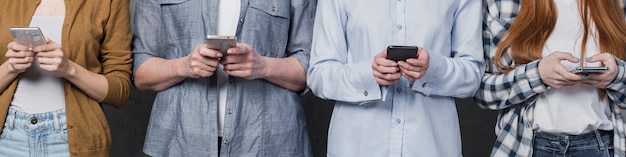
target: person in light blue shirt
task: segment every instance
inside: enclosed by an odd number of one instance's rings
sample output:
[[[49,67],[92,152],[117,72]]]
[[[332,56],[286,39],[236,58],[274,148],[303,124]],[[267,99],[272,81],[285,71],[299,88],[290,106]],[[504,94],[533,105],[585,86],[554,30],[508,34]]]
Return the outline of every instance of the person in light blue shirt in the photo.
[[[329,129],[328,146],[328,157],[376,156],[443,157],[462,156],[459,127],[454,98],[463,98],[472,96],[478,89],[484,69],[484,64],[481,31],[481,1],[473,0],[398,0],[390,1],[368,0],[319,0],[313,32],[313,42],[309,68],[307,72],[307,83],[314,94],[319,97],[336,101]],[[387,54],[386,49],[388,45],[410,45],[420,47],[417,59],[396,62],[385,59]]]

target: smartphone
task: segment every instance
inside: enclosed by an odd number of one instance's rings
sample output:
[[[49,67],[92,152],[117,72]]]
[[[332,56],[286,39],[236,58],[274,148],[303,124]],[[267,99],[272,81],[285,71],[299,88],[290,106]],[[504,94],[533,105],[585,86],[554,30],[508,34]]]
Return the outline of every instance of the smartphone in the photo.
[[[212,49],[220,51],[223,55],[226,55],[227,53],[227,49],[234,47],[236,47],[236,36],[222,35],[207,35],[206,38],[206,44],[209,49]]]
[[[571,72],[576,73],[597,73],[608,72],[609,70],[609,68],[607,67],[577,67]]]
[[[15,42],[22,45],[26,45],[30,47],[33,47],[46,44],[46,42],[42,32],[41,31],[38,27],[11,27],[10,26],[9,31],[14,39]]]
[[[414,46],[405,46],[395,45],[391,45],[387,47],[387,59],[395,61],[404,61],[409,58],[417,58],[418,47]]]

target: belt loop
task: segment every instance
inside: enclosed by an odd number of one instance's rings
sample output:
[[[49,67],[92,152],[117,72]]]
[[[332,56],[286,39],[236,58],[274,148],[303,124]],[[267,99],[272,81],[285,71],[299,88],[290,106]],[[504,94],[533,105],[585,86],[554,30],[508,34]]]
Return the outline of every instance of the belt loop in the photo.
[[[605,144],[604,143],[600,132],[598,131],[600,130],[596,130],[594,131],[598,144],[600,150],[605,150],[606,148]]]
[[[59,119],[59,115],[58,111],[54,111],[52,112],[53,120],[54,128],[56,133],[59,133],[60,132],[60,128],[62,128],[58,125],[60,125]]]
[[[8,126],[10,130],[14,130],[15,126],[15,119],[17,115],[16,110],[11,108],[10,107],[10,112],[7,114],[10,116],[7,116],[6,122],[7,124],[7,128]]]

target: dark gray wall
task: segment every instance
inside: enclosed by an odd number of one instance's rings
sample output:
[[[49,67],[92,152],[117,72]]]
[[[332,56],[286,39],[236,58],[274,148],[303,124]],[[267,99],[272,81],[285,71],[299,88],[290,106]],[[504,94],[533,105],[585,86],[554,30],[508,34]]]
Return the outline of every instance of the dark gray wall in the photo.
[[[104,110],[110,125],[113,140],[111,154],[112,157],[131,157],[146,156],[142,153],[143,143],[152,103],[155,95],[151,92],[139,91],[132,88],[131,99],[123,108],[119,109],[104,105]],[[467,157],[483,157],[488,156],[495,137],[493,133],[493,128],[496,118],[496,112],[479,109],[471,99],[458,99],[457,103],[463,142],[463,155]],[[328,125],[332,111],[333,102],[320,99],[310,94],[302,98],[309,134],[311,141],[312,148],[316,157],[325,157]]]

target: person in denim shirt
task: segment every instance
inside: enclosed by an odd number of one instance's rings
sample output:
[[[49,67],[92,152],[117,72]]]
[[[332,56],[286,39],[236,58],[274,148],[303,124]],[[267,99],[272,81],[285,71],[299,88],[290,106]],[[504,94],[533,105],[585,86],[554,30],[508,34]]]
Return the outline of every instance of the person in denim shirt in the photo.
[[[224,156],[278,156],[293,157],[312,156],[303,113],[300,103],[300,95],[306,91],[305,72],[308,66],[316,1],[304,0],[281,1],[275,0],[243,0],[239,2],[220,0],[137,0],[135,9],[133,51],[135,59],[134,64],[134,83],[138,89],[145,90],[158,91],[152,111],[144,146],[144,153],[153,156],[215,156],[219,153]],[[215,50],[208,49],[205,44],[205,35],[226,34],[237,35],[237,46],[229,49],[225,55]],[[218,105],[221,99],[223,106]],[[225,96],[220,99],[220,93]]]

